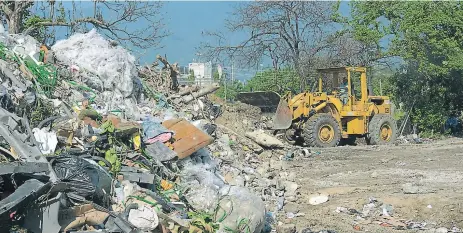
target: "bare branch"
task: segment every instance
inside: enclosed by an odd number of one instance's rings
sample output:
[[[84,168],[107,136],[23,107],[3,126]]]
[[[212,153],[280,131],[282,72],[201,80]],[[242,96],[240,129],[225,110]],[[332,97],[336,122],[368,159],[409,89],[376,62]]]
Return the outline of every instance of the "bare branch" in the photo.
[[[226,23],[229,34],[246,32],[249,36],[240,42],[232,45],[228,40],[229,36],[218,32],[209,32],[205,34],[211,38],[215,39],[217,43],[206,43],[202,44],[202,49],[207,51],[206,56],[212,59],[220,59],[231,55],[238,60],[238,65],[252,67],[264,58],[271,58],[275,69],[282,65],[289,65],[294,67],[302,79],[302,87],[307,72],[301,67],[302,59],[311,56],[317,56],[317,54],[327,48],[327,44],[323,42],[333,31],[324,29],[331,27],[334,23],[331,19],[332,2],[308,2],[280,1],[260,1],[254,2],[242,3],[236,8],[231,17]]]
[[[0,4],[1,9],[4,14],[9,17],[10,16],[12,15],[13,11],[9,8],[8,4],[9,3],[5,1],[1,1]]]
[[[96,1],[91,4],[93,12],[84,12],[81,8],[84,3],[78,4],[72,3],[72,16],[70,10],[67,17],[55,17],[55,12],[52,10],[43,13],[46,14],[41,21],[36,22],[24,31],[27,34],[40,29],[52,27],[68,27],[73,33],[77,30],[90,30],[91,27],[100,29],[100,33],[104,34],[111,39],[130,46],[143,49],[150,48],[159,48],[161,40],[169,35],[164,23],[162,16],[162,2],[158,1]],[[0,6],[5,14],[12,14],[6,18],[9,20],[14,19],[17,24],[16,18],[27,14],[26,8],[35,3],[32,0],[11,2],[1,1]],[[55,4],[55,0],[50,0],[50,10]],[[9,23],[9,30],[13,27],[18,27]]]

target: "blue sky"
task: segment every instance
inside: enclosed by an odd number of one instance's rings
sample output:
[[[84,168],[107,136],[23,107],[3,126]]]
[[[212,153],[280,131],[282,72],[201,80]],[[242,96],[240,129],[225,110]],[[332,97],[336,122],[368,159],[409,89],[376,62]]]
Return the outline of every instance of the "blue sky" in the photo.
[[[176,2],[164,2],[164,9],[168,18],[168,24],[172,35],[163,41],[164,48],[153,50],[152,56],[146,56],[145,60],[152,60],[156,54],[167,55],[169,60],[178,62],[181,65],[186,65],[194,60],[204,62],[204,57],[198,56],[199,51],[197,49],[201,43],[211,39],[211,37],[203,36],[201,32],[223,30],[225,20],[233,10],[235,5],[240,2],[211,2],[207,1],[197,2],[196,1],[182,2],[174,1]],[[256,72],[255,69],[235,68],[235,72],[240,79],[246,79],[253,76]],[[237,43],[246,36],[242,34],[230,34],[229,41]],[[230,66],[226,64],[224,66]]]
[[[168,17],[168,27],[172,34],[172,35],[163,41],[164,48],[157,50],[158,53],[165,54],[171,59],[183,64],[187,64],[196,58],[196,47],[208,37],[202,35],[202,31],[219,30],[224,27],[224,22],[228,14],[233,10],[233,6],[237,2],[165,2],[164,4],[165,12]]]
[[[153,50],[150,56],[146,56],[145,61],[151,61],[158,53],[162,55],[166,54],[169,60],[179,62],[180,65],[186,65],[194,59],[202,59],[196,55],[197,49],[201,42],[210,39],[202,35],[202,31],[213,31],[223,29],[225,20],[234,9],[234,5],[239,4],[239,2],[225,2],[227,1],[215,2],[205,1],[199,2],[195,1],[181,2],[176,1],[174,2],[165,2],[164,9],[168,18],[168,25],[171,31],[172,35],[164,40],[162,49]],[[241,76],[245,79],[256,74],[256,69],[241,69],[237,68],[237,75]],[[342,2],[340,11],[344,15],[349,15],[349,9],[348,2]],[[241,35],[231,34],[229,39],[231,43],[240,41],[246,35]],[[264,64],[265,67],[270,64]]]
[[[197,59],[196,54],[196,47],[203,41],[207,40],[209,37],[202,36],[200,32],[219,30],[223,29],[225,20],[229,14],[233,11],[233,6],[240,2],[211,2],[207,1],[199,2],[194,1],[182,2],[165,2],[164,8],[168,19],[168,25],[173,35],[163,41],[164,48],[156,51],[162,54],[167,54],[169,58],[177,61],[181,64],[185,64],[192,61],[192,59]],[[349,10],[347,2],[341,3],[341,13],[348,14]],[[229,39],[233,42],[244,38],[244,35],[230,35]]]
[[[201,43],[211,38],[201,35],[205,31],[215,31],[224,29],[224,24],[225,20],[233,10],[235,5],[241,2],[219,1],[165,1],[162,11],[164,14],[165,23],[171,34],[171,35],[162,41],[163,48],[157,49],[150,49],[147,51],[143,51],[144,56],[141,59],[140,63],[153,63],[157,54],[166,55],[170,62],[178,62],[182,67],[195,60],[206,61],[202,58],[197,56],[197,49]],[[243,76],[239,79],[246,79],[252,76],[256,73],[256,68],[250,69],[236,68],[237,76]],[[83,9],[84,14],[92,14],[93,2],[86,1],[76,3],[79,8]],[[245,38],[246,35],[232,34],[228,36],[231,43],[236,43]],[[349,14],[349,9],[348,2],[341,2],[341,12],[344,16]],[[64,5],[67,9],[72,7],[71,3],[65,1]],[[65,35],[63,28],[59,28],[61,34]],[[270,64],[264,64],[265,68]]]

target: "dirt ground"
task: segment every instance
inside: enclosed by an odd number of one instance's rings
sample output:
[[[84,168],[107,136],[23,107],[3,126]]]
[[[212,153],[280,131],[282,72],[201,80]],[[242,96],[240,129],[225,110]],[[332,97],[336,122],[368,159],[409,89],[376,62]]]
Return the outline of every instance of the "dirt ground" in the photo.
[[[463,210],[461,206],[463,202],[463,139],[453,138],[426,144],[410,144],[394,146],[350,146],[318,150],[313,149],[321,154],[308,158],[303,158],[287,162],[290,170],[296,172],[299,186],[300,197],[297,202],[301,212],[306,215],[285,220],[286,222],[296,224],[298,231],[308,227],[314,231],[327,230],[334,230],[338,232],[355,232],[353,225],[356,216],[345,213],[335,213],[337,207],[352,208],[362,212],[363,205],[367,204],[370,197],[375,197],[378,201],[392,205],[395,219],[412,220],[418,222],[426,222],[430,228],[445,227],[449,229],[454,226],[463,229]],[[378,232],[417,232],[417,230],[397,230],[371,223],[360,225],[361,231]],[[313,206],[308,203],[309,195],[316,193],[326,193],[330,195],[329,202]],[[416,183],[428,192],[421,194],[404,194],[401,186],[406,183]]]
[[[352,209],[362,212],[363,206],[369,203],[369,198],[374,197],[381,203],[392,205],[393,209],[393,216],[395,220],[411,221],[419,223],[426,223],[426,228],[430,229],[444,227],[450,230],[454,227],[463,229],[463,152],[463,138],[451,138],[420,144],[403,144],[388,146],[366,146],[363,140],[358,140],[358,145],[323,149],[311,148],[312,155],[306,158],[296,158],[292,161],[285,161],[287,171],[296,173],[296,182],[299,187],[298,191],[297,208],[305,216],[300,216],[289,219],[279,215],[278,220],[285,224],[291,223],[296,225],[298,232],[309,227],[314,233],[323,230],[333,230],[338,233],[349,232],[425,232],[430,233],[435,231],[420,230],[416,229],[398,230],[372,222],[357,219],[358,214],[340,213],[336,212],[337,207]],[[258,108],[243,104],[236,104],[225,107],[223,116],[217,118],[216,123],[223,125],[242,135],[246,132],[262,126],[262,115]],[[329,201],[318,205],[309,205],[310,196],[318,193],[329,194]],[[403,187],[407,183],[420,188],[419,192],[415,194],[405,194]],[[277,154],[286,153],[287,149],[275,153]],[[360,231],[355,230],[354,226],[360,227]]]

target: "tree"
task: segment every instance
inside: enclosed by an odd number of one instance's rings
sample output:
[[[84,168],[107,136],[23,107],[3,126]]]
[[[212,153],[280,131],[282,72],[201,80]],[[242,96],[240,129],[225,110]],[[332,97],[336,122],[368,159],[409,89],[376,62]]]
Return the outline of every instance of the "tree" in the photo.
[[[355,39],[353,34],[348,31],[341,30],[336,33],[336,36],[333,36],[329,41],[329,46],[327,50],[327,54],[323,63],[332,67],[353,66],[371,66],[386,62],[379,59],[377,55],[377,48],[369,44],[365,43]]]
[[[220,75],[218,71],[216,71],[213,73],[213,77],[214,81],[220,81]],[[222,75],[224,75],[223,73]]]
[[[30,16],[30,11],[29,13],[28,8],[32,6],[34,2],[30,0],[25,1],[0,1],[0,7],[2,15],[2,19],[8,26],[8,32],[11,34],[16,34],[20,32],[23,28],[24,20]]]
[[[67,27],[73,32],[91,27],[95,27],[111,39],[124,44],[132,45],[138,48],[145,48],[158,47],[161,39],[167,36],[168,34],[164,27],[161,11],[162,3],[157,1],[103,1],[95,0],[93,3],[93,15],[85,14],[74,1],[66,13],[62,3],[51,0],[44,2],[28,1],[0,1],[0,8],[10,34],[23,32],[27,34],[54,27]],[[31,8],[36,4],[46,4],[48,11],[42,10],[43,16],[36,15],[26,24],[24,21],[30,16]],[[138,25],[145,25],[141,27]]]
[[[190,70],[188,77],[188,79],[194,81],[195,79],[195,77],[194,70]]]
[[[235,100],[236,97],[239,92],[243,92],[244,90],[244,88],[243,83],[237,80],[232,81],[228,80],[223,80],[221,83],[220,88],[216,91],[216,95],[221,98],[224,99],[226,98],[228,100]]]
[[[448,73],[451,69],[463,69],[462,41],[463,33],[463,6],[458,2],[352,2],[352,15],[353,19],[350,22],[356,37],[358,40],[375,44],[380,52],[384,56],[399,56],[406,60],[418,61],[418,69],[431,75],[444,74]],[[389,46],[380,45],[387,37],[391,37]]]
[[[317,55],[321,54],[329,45],[326,40],[334,34],[335,30],[332,15],[336,11],[338,4],[334,2],[292,1],[258,1],[254,2],[241,3],[235,10],[231,17],[226,23],[227,32],[210,32],[206,33],[217,40],[217,44],[204,43],[203,48],[208,51],[207,55],[212,58],[228,57],[236,61],[241,66],[252,66],[259,63],[263,59],[271,59],[275,70],[284,65],[290,65],[297,72],[300,79],[300,88],[304,90],[307,80],[307,73],[302,62],[303,60],[306,66],[311,66]],[[247,38],[235,45],[230,45],[228,41],[229,33],[244,32],[248,34]]]
[[[258,73],[245,83],[247,84],[243,88],[247,91],[274,91],[280,94],[283,94],[287,91],[291,91],[294,93],[298,93],[299,89],[299,78],[296,71],[290,68],[286,68],[279,70],[269,69]]]
[[[365,43],[376,46],[380,57],[397,56],[403,59],[405,63],[393,78],[396,98],[409,106],[415,103],[412,118],[422,131],[428,130],[439,131],[446,117],[451,110],[463,110],[463,78],[463,7],[460,2],[409,2],[352,2],[352,17],[349,24],[356,39]]]

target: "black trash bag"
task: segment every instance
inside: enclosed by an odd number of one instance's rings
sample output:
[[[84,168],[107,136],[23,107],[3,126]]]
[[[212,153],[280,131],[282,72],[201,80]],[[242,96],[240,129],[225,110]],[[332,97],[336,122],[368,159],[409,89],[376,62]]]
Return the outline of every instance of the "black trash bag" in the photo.
[[[10,112],[12,112],[14,111],[14,107],[13,102],[9,93],[8,94],[8,90],[2,85],[0,85],[0,107],[4,108],[5,109]]]
[[[208,134],[212,136],[216,130],[217,129],[217,125],[213,124],[208,124],[210,123],[206,124],[203,127],[203,128],[206,132]]]
[[[110,194],[112,178],[103,168],[96,164],[91,163],[82,158],[74,156],[61,156],[51,161],[54,170],[58,178],[62,182],[67,183],[69,188],[66,192],[70,200],[74,202],[80,202],[84,199],[95,203],[102,206],[108,207],[110,203]]]
[[[212,105],[209,111],[211,116],[215,117],[214,118],[214,119],[217,118],[223,113],[220,105],[213,104],[215,105]]]

